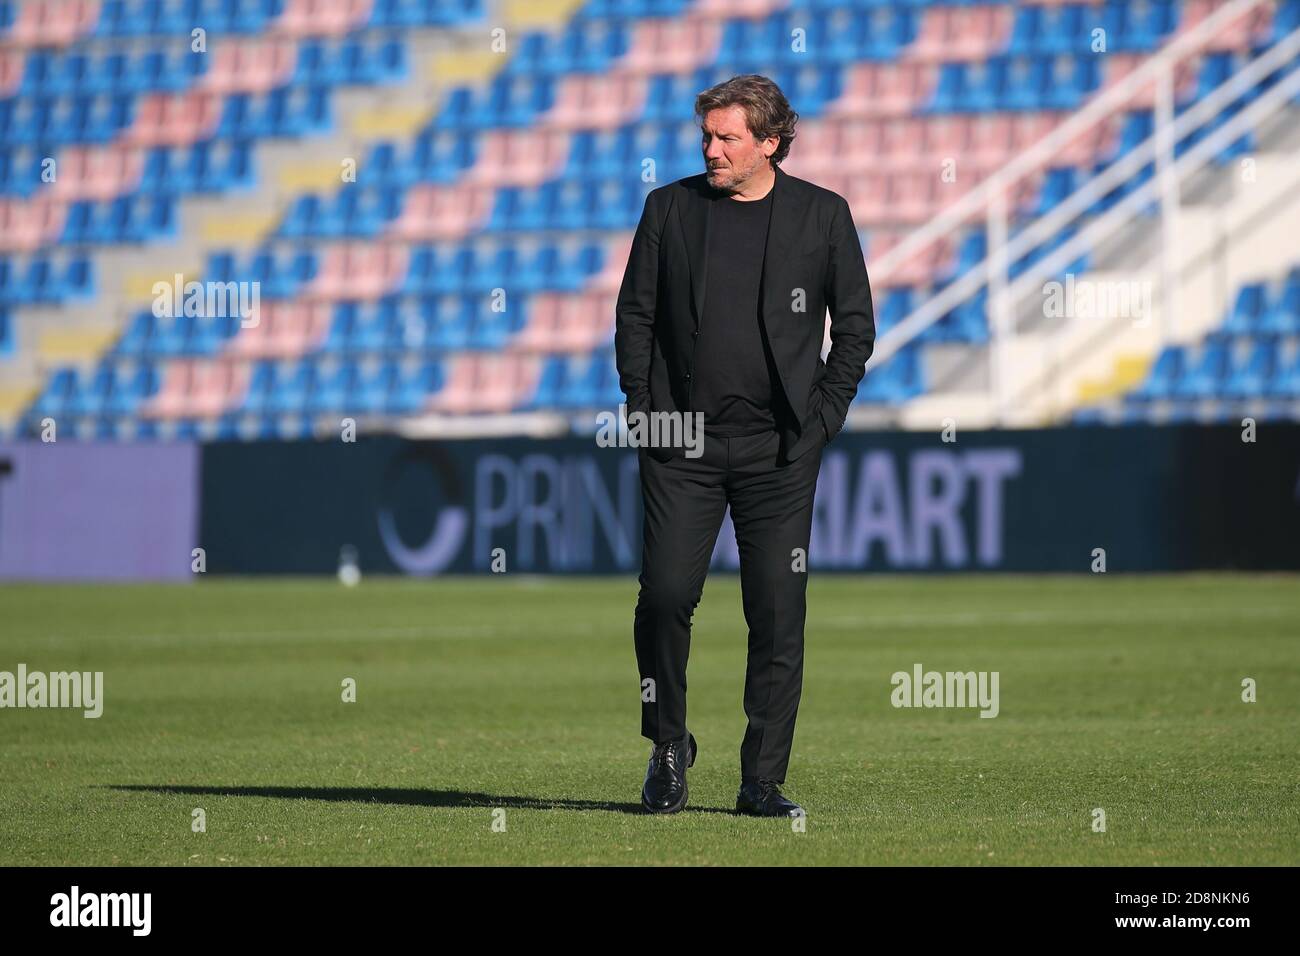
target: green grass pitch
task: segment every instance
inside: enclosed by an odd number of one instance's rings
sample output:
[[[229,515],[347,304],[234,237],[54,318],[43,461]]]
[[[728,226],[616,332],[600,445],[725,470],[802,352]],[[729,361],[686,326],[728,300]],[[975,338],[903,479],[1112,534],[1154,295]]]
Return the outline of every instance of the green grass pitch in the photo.
[[[350,590],[331,580],[203,580],[191,586],[0,586],[0,669],[104,671],[104,713],[97,721],[72,710],[0,709],[0,865],[604,864],[1293,865],[1300,863],[1300,578],[1284,575],[843,577],[813,573],[810,585],[804,692],[786,791],[807,808],[806,826],[735,816],[746,636],[736,576],[711,575],[694,621],[688,723],[701,745],[685,813],[663,817],[642,814],[638,797],[650,745],[639,736],[639,682],[630,634],[636,579],[545,579],[510,576],[420,581],[369,578]],[[1000,714],[985,720],[972,709],[894,709],[890,675],[918,664],[937,671],[999,671]],[[1258,701],[1242,702],[1242,680],[1256,680]],[[356,702],[342,701],[343,679],[356,680]],[[191,831],[195,808],[206,813],[206,832]],[[1093,832],[1094,808],[1105,810],[1106,832]]]

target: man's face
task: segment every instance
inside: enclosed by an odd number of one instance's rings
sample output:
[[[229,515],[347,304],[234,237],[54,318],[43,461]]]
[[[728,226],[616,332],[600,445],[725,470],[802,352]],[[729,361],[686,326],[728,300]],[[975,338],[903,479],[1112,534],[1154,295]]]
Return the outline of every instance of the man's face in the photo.
[[[714,110],[702,117],[702,146],[708,182],[714,188],[728,192],[740,190],[754,175],[770,165],[769,158],[780,141],[776,136],[764,141],[756,141],[747,127],[744,111],[738,105]]]

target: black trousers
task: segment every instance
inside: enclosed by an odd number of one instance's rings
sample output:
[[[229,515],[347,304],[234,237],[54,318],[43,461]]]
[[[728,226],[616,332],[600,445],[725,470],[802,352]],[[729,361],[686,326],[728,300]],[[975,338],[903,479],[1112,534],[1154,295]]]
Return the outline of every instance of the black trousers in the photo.
[[[748,652],[743,706],[749,721],[740,750],[742,778],[784,781],[790,755],[802,685],[807,569],[814,496],[825,441],[819,443],[790,462],[779,462],[778,432],[735,438],[704,437],[702,456],[686,459],[679,448],[665,461],[652,449],[638,449],[644,508],[642,572],[634,622],[635,649],[642,683],[642,735],[656,742],[686,738],[686,675],[693,613],[700,600],[712,553],[728,504],[737,538],[744,614],[748,627]]]

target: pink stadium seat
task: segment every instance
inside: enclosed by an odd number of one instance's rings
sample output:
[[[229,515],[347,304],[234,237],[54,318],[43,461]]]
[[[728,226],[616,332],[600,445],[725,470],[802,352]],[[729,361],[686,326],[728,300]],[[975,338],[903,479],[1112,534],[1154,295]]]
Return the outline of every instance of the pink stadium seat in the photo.
[[[1010,210],[1019,210],[1026,215],[1030,215],[1037,206],[1045,177],[1044,173],[1036,173],[1021,178],[1013,187],[1010,194]]]
[[[63,231],[67,213],[67,205],[42,191],[29,199],[0,197],[0,252],[32,251],[55,242]]]
[[[865,174],[845,169],[837,169],[823,174],[817,183],[822,186],[847,198]],[[855,209],[853,210],[856,220],[860,223],[866,220]]]
[[[249,367],[247,363],[218,359],[199,363],[194,388],[190,395],[185,415],[200,418],[216,417],[243,404],[249,382]]]
[[[1118,83],[1146,62],[1147,57],[1139,55],[1117,54],[1108,54],[1103,66],[1103,90]],[[1178,100],[1184,100],[1194,92],[1197,80],[1195,64],[1186,60],[1175,67],[1175,95]],[[1125,110],[1153,109],[1156,99],[1156,91],[1155,82],[1142,85],[1134,96],[1126,103]]]
[[[281,301],[261,304],[257,325],[241,328],[226,347],[226,354],[243,359],[268,358],[297,358],[321,345],[328,332],[331,316],[330,304],[322,301]]]
[[[928,118],[924,126],[924,151],[933,157],[965,158],[969,153],[973,135],[973,118],[966,116],[940,116]]]
[[[30,0],[18,4],[18,17],[5,38],[8,42],[21,47],[63,47],[90,33],[98,21],[100,10],[99,0]]]
[[[252,93],[264,93],[283,85],[291,78],[297,59],[297,45],[288,41],[257,42],[236,39],[219,44],[212,52],[212,66],[202,80],[201,88],[207,92],[224,94],[241,92]]]
[[[198,376],[196,359],[177,359],[167,363],[163,371],[162,382],[158,393],[141,405],[140,412],[142,417],[172,418],[184,416],[190,404],[190,398],[196,386]]]
[[[625,232],[614,237],[606,246],[607,253],[601,272],[591,277],[586,284],[586,290],[617,294],[622,282],[623,275],[630,253],[633,233]]]
[[[648,86],[645,77],[619,73],[601,76],[575,75],[562,80],[554,106],[538,119],[539,126],[551,130],[613,129],[633,119],[643,110]]]
[[[627,54],[616,63],[616,73],[642,76],[654,73],[681,73],[688,72],[713,60],[721,39],[721,26],[718,20],[689,16],[671,20],[658,18],[642,20],[635,25]]]
[[[286,0],[284,10],[280,17],[270,24],[270,32],[293,37],[316,36],[340,36],[364,25],[371,17],[374,0]]]
[[[482,401],[486,411],[509,412],[516,408],[535,392],[540,378],[541,360],[539,356],[509,353],[500,355],[492,354],[486,355],[480,367],[481,383],[483,390]]]
[[[11,49],[0,49],[0,98],[9,97],[16,94],[21,84],[25,68],[25,55],[21,50]]]
[[[541,369],[540,356],[511,353],[501,354],[470,352],[452,358],[446,386],[430,399],[429,410],[446,414],[503,413],[511,411],[535,393]]]
[[[1119,117],[1111,117],[1106,120],[1093,126],[1067,144],[1057,152],[1054,165],[1091,166],[1103,154],[1111,149],[1118,139],[1120,128]]]
[[[515,131],[511,130],[486,130],[482,136],[475,163],[464,176],[463,180],[472,180],[478,183],[496,185],[504,182],[508,174],[508,147],[507,138]]]
[[[140,150],[118,145],[105,147],[68,147],[58,157],[58,177],[49,189],[50,194],[63,201],[87,200],[103,201],[112,199],[133,191],[141,177],[143,169],[143,155]]]
[[[958,176],[951,182],[935,177],[935,185],[931,193],[933,205],[930,215],[934,215],[953,205],[987,178],[986,171],[972,169],[962,174],[959,166]]]
[[[926,170],[894,171],[889,177],[888,221],[895,223],[922,224],[939,210],[938,191],[942,188],[953,190],[958,188],[958,183],[941,183],[939,169]]]
[[[1015,120],[1008,114],[978,115],[973,121],[970,145],[972,158],[985,168],[1002,164],[1011,156],[1015,148]]]
[[[221,99],[218,95],[196,91],[175,94],[154,94],[143,97],[137,108],[135,120],[122,136],[126,142],[142,146],[186,145],[212,137],[220,120]]]
[[[841,130],[841,142],[847,164],[852,168],[872,168],[884,149],[884,122],[876,119],[857,117],[846,117],[838,120],[837,124]]]
[[[572,295],[546,292],[531,299],[527,325],[510,343],[510,351],[551,353],[558,352],[583,352],[592,350],[610,340],[613,334],[616,295],[605,292],[587,292]]]
[[[443,387],[428,402],[429,410],[452,414],[462,414],[472,409],[476,383],[475,378],[474,357],[470,352],[450,358],[447,363],[447,377]]]
[[[1273,11],[1270,5],[1262,4],[1249,11],[1244,15],[1233,18],[1228,24],[1217,29],[1213,37],[1204,48],[1208,52],[1247,52],[1251,47],[1252,41],[1265,39],[1272,28]],[[1226,4],[1226,0],[1185,0],[1175,35],[1182,35],[1193,30],[1212,14]]]
[[[538,186],[560,174],[568,157],[569,137],[556,130],[511,129],[507,130],[490,130],[483,136],[483,145],[474,164],[461,178],[461,182],[492,186]]]
[[[849,203],[858,224],[886,222],[890,217],[890,209],[889,180],[887,174],[879,171],[869,171],[863,174],[847,177],[841,182],[839,189],[827,183],[827,187],[841,193]]]
[[[329,301],[348,300],[371,300],[396,290],[407,273],[409,262],[409,247],[388,244],[350,243],[331,247],[327,251],[319,273],[312,282],[303,298]]]
[[[696,0],[688,15],[703,16],[714,18],[760,18],[787,6],[786,0]]]
[[[1014,13],[1010,5],[951,7],[933,6],[925,8],[916,40],[903,51],[903,56],[909,60],[930,63],[982,60],[1004,49],[1009,39]]]
[[[240,329],[226,344],[224,351],[229,357],[246,359],[274,357],[278,354],[274,346],[284,305],[280,303],[261,303],[259,310],[258,323],[254,326]]]
[[[927,62],[936,62],[945,60],[949,40],[953,33],[953,21],[958,10],[947,7],[929,7],[922,10],[921,21],[915,40],[902,54],[909,59]]]
[[[910,169],[915,165],[922,152],[925,132],[923,120],[909,117],[890,119],[883,124],[883,142],[879,162],[880,166],[891,169]]]
[[[408,241],[423,240],[440,240],[462,238],[489,218],[496,193],[492,186],[458,183],[449,186],[434,184],[417,185],[408,190],[401,216],[390,226],[390,233],[394,238]]]
[[[795,141],[792,145],[788,159],[784,161],[783,168],[792,171],[797,169],[809,171],[822,168],[843,156],[847,146],[843,143],[844,131],[841,124],[833,121],[808,120],[800,123]]]
[[[247,392],[250,376],[250,369],[247,363],[220,359],[179,358],[167,363],[163,371],[163,379],[160,391],[142,406],[139,413],[142,417],[167,419],[216,417],[243,404]]]
[[[871,278],[873,289],[881,289],[929,284],[941,266],[952,259],[955,245],[951,237],[944,236],[909,255],[900,265],[886,273],[873,274]],[[882,229],[871,232],[867,249],[868,266],[900,243],[907,233],[894,230]]]
[[[1004,50],[1009,42],[1014,19],[1014,7],[1008,4],[1001,4],[994,6],[960,7],[957,29],[951,40],[950,60],[969,60],[986,58]]]
[[[932,90],[936,74],[936,67],[919,63],[873,63],[851,66],[843,97],[828,104],[827,113],[832,116],[877,117],[905,116],[913,112],[916,106],[928,99]]]

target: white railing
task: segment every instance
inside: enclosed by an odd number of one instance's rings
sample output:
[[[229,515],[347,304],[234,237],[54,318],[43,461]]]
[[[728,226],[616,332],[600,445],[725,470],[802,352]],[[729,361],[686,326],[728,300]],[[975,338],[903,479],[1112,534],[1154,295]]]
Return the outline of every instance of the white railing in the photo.
[[[1008,275],[1010,263],[1053,236],[1089,209],[1096,201],[1155,158],[1162,211],[1162,273],[1167,280],[1171,268],[1174,216],[1178,201],[1178,180],[1173,159],[1174,143],[1214,119],[1258,81],[1296,58],[1300,50],[1300,29],[1282,39],[1210,94],[1174,119],[1174,72],[1181,63],[1200,54],[1222,31],[1271,0],[1235,0],[1218,9],[1189,32],[1174,39],[1127,76],[1095,96],[1078,112],[869,265],[876,281],[898,270],[910,257],[975,218],[985,217],[988,242],[985,260],[923,303],[879,338],[871,362],[882,363],[946,314],[988,285],[991,382],[1000,416],[1004,409],[1005,343],[1013,331],[1011,309],[1031,279],[1026,272],[1011,286]],[[1080,187],[1075,193],[1009,239],[1008,197],[1019,182],[1049,166],[1062,149],[1125,108],[1136,96],[1153,85],[1156,92],[1155,127],[1152,136]],[[1084,232],[1050,256],[1051,263],[1066,263],[1091,246],[1082,239]],[[1122,209],[1125,222],[1137,215],[1143,205],[1125,200],[1108,211],[1105,218],[1113,220]],[[1038,277],[1048,259],[1029,271]],[[1162,284],[1166,297],[1174,283],[1167,281]],[[1259,116],[1247,109],[1239,115]],[[1238,129],[1250,128],[1250,124],[1235,124]],[[1214,140],[1231,143],[1216,134]]]
[[[1073,259],[1107,239],[1134,218],[1153,200],[1163,197],[1167,192],[1166,185],[1158,175],[1137,187],[1103,215],[1098,217],[1020,275],[1005,293],[1009,301],[1018,301],[1037,289],[1044,280],[1058,275]],[[1300,93],[1300,62],[1295,68],[1248,105],[1186,151],[1167,171],[1168,178],[1179,184],[1210,163],[1219,152],[1284,108]],[[1174,309],[1170,299],[1174,285],[1171,254],[1161,253],[1161,295],[1165,299],[1163,326],[1159,331],[1161,340],[1167,340],[1173,332]],[[1287,37],[1300,50],[1300,28]],[[1292,181],[1300,183],[1300,163],[1290,170]]]

